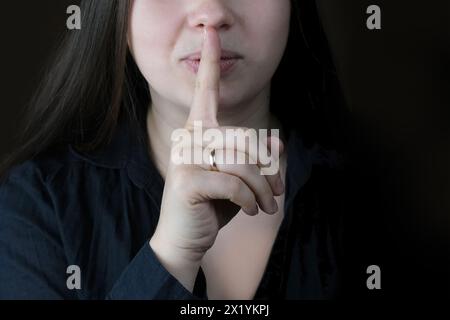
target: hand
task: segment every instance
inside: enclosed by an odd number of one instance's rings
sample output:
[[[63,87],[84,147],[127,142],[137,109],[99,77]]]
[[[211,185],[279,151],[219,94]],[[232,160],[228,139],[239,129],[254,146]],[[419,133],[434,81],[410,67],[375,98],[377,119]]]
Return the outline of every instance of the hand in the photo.
[[[176,164],[171,161],[167,171],[160,215],[157,227],[150,244],[161,249],[159,253],[165,252],[166,261],[171,261],[179,267],[173,267],[181,273],[181,265],[198,267],[204,254],[212,247],[219,231],[225,225],[242,209],[244,213],[252,216],[258,214],[258,205],[265,213],[273,214],[279,211],[274,197],[284,193],[284,187],[279,171],[274,175],[269,176],[261,175],[258,155],[252,153],[235,144],[232,151],[245,157],[255,159],[255,164],[221,164],[217,164],[218,171],[211,171],[209,164]],[[197,76],[194,97],[185,128],[191,132],[194,128],[194,121],[201,121],[204,127],[224,130],[226,127],[220,127],[217,120],[219,101],[221,45],[215,28],[206,27],[200,64]],[[267,142],[269,150],[277,143],[281,154],[283,147],[281,140],[272,136]],[[216,157],[221,156],[231,151],[226,144],[221,149],[216,149]],[[202,145],[186,145],[185,148],[204,148]],[[191,274],[190,281],[186,281],[190,287],[193,283]]]

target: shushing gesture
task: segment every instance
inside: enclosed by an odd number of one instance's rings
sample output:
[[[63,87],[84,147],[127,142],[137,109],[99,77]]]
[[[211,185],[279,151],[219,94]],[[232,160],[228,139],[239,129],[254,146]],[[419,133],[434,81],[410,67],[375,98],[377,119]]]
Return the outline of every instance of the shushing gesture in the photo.
[[[258,146],[230,144],[226,138],[223,145],[218,145],[209,151],[211,155],[210,159],[226,158],[227,153],[232,152],[238,157],[254,160],[241,164],[215,161],[212,166],[210,161],[192,164],[170,162],[167,171],[159,220],[155,232],[150,241],[151,246],[162,263],[185,287],[192,291],[196,275],[202,259],[208,249],[212,247],[219,231],[225,225],[241,210],[251,216],[257,215],[260,207],[264,214],[275,214],[279,209],[274,197],[283,194],[284,187],[279,170],[273,175],[261,175],[261,162],[256,151]],[[217,119],[221,73],[220,63],[222,50],[218,33],[214,28],[205,27],[201,59],[197,75],[194,96],[189,115],[184,128],[191,132],[200,121],[203,127],[223,132],[231,127],[221,127]],[[271,137],[266,140],[265,149],[280,151],[271,153],[275,161],[279,159],[284,146],[278,137]],[[194,140],[189,143],[175,146],[179,149],[204,152],[207,144]]]

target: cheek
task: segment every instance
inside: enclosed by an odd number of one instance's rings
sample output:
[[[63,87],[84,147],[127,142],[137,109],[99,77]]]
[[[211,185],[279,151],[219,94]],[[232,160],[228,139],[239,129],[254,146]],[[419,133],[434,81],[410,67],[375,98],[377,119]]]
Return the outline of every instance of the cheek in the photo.
[[[277,57],[284,51],[289,32],[290,6],[286,5],[279,5],[275,6],[273,4],[270,8],[261,13],[258,19],[254,19],[253,28],[254,39],[258,43],[254,43],[262,49],[258,52],[267,59],[267,55]],[[285,1],[280,1],[281,3]]]
[[[129,33],[128,33],[130,48],[139,67],[146,78],[165,66],[165,61],[170,58],[170,54],[173,46],[176,23],[176,15],[168,15],[166,10],[160,12],[162,8],[151,4],[157,2],[153,1],[141,0],[135,2],[130,17]]]
[[[258,73],[265,73],[260,75],[265,78],[272,77],[281,60],[288,40],[290,21],[290,6],[289,1],[280,0],[276,3],[272,0],[263,0],[268,6],[260,9],[257,15],[253,15],[258,19],[253,18],[251,23],[249,39],[251,39],[253,58],[254,66],[259,70]]]

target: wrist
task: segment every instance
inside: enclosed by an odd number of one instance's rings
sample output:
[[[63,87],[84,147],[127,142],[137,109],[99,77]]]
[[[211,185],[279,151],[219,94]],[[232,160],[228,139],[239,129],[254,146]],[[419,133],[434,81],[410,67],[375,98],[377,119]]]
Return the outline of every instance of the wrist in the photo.
[[[183,252],[177,248],[164,241],[157,236],[153,236],[149,241],[149,246],[151,247],[162,266],[184,286],[188,290],[192,293],[195,282],[201,263],[201,259],[199,260]]]
[[[179,245],[164,235],[164,232],[160,232],[159,233],[157,229],[149,241],[150,246],[155,249],[155,248],[171,260],[176,261],[181,264],[188,266],[200,266],[202,259],[206,252],[202,250],[198,249],[187,249],[185,245]]]

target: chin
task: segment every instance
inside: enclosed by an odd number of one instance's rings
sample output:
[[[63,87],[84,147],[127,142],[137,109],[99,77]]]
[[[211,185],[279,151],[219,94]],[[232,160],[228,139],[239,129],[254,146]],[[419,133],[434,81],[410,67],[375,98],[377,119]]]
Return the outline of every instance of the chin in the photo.
[[[235,99],[232,98],[228,96],[221,96],[219,100],[219,110],[225,111],[230,110],[242,110],[242,103],[241,103]]]
[[[225,110],[232,109],[238,109],[243,107],[244,102],[247,95],[245,92],[242,92],[242,87],[240,88],[237,86],[221,86],[220,89],[219,105],[219,109]]]

